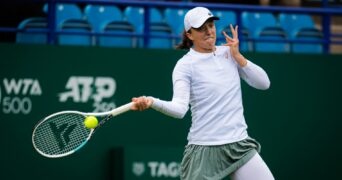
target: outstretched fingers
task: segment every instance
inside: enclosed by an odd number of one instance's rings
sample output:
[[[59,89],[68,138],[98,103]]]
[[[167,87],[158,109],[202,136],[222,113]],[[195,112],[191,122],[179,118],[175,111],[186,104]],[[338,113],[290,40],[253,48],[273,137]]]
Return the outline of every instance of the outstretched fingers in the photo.
[[[226,40],[226,44],[222,44],[226,46],[231,46],[237,44],[238,44],[238,26],[235,26],[235,29],[231,23],[230,25],[230,32],[231,30],[232,37],[227,34],[226,32],[222,31],[223,34]]]
[[[232,39],[225,31],[222,31],[222,32],[226,39],[226,41],[233,41],[233,37]]]
[[[235,29],[232,24],[230,24],[230,28],[233,36],[233,39],[238,39],[238,27],[236,24]]]

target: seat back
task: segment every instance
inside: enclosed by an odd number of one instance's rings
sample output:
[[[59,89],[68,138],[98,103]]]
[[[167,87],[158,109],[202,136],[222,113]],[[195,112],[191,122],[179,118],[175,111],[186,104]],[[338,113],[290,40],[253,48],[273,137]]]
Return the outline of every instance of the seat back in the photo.
[[[321,53],[323,52],[323,48],[322,44],[318,42],[319,43],[293,43],[292,46],[292,52],[297,53]],[[318,41],[323,39],[323,34],[319,30],[310,28],[302,28],[297,34],[295,38],[295,39],[300,40],[305,40]]]
[[[265,12],[259,13],[261,12],[242,12],[242,21],[243,27],[247,28],[251,33],[251,37],[262,40],[269,40],[271,41],[259,42],[254,42],[254,46],[253,49],[258,52],[288,52],[290,48],[289,47],[288,43],[284,42],[271,42],[279,40],[284,41],[287,39],[287,35],[283,28],[279,26],[278,22],[276,18],[272,13]]]
[[[106,25],[106,26],[103,30],[104,33],[119,33],[123,35],[117,36],[100,36],[99,39],[99,46],[112,47],[126,47],[131,48],[136,47],[136,39],[129,35],[134,32],[134,29],[131,24],[125,21],[114,21],[110,23]]]
[[[81,19],[83,18],[83,14],[81,10],[78,6],[77,4],[68,3],[66,4],[62,4],[60,3],[56,5],[56,26],[58,27],[62,26],[60,25],[65,21],[69,19]],[[48,13],[48,4],[45,4],[43,7],[43,11],[46,13]]]
[[[118,7],[114,6],[96,5],[87,5],[84,10],[84,12],[85,16],[92,26],[94,31],[97,32],[101,32],[105,27],[109,23],[115,21],[121,21],[123,20],[123,16],[121,11]]]
[[[306,14],[294,14],[280,13],[279,16],[279,20],[280,24],[286,31],[289,36],[290,39],[297,40],[321,40],[323,39],[323,35],[321,31],[316,28],[313,20],[310,15]],[[322,53],[323,49],[321,43],[308,43],[294,42],[291,47],[291,51],[295,53]]]
[[[85,33],[93,32],[92,31],[90,24],[85,20],[79,19],[71,19],[64,21],[64,22],[61,26],[60,30],[64,32],[70,32],[73,34],[62,34],[58,35],[58,44],[63,45],[71,45],[88,46],[92,45],[92,39],[91,35]]]
[[[164,17],[160,10],[156,8],[152,8],[148,9],[150,10],[150,22],[152,23],[156,23],[165,22],[164,19]]]
[[[266,27],[276,27],[278,26],[277,21],[275,17],[272,13],[268,13],[264,12],[263,13],[255,12],[243,12],[242,15],[242,23],[243,27],[249,30],[249,32],[254,32],[250,35],[252,35],[252,37],[258,37],[262,30]]]
[[[173,44],[173,42],[172,38],[169,38],[165,36],[169,36],[172,34],[172,31],[170,27],[165,23],[161,23],[163,22],[159,23],[151,23],[150,28],[150,35],[152,36],[156,35],[157,36],[163,36],[165,37],[151,37],[148,46],[148,48],[152,48],[165,49],[172,48]]]
[[[141,32],[142,28],[141,27],[144,21],[144,9],[143,7],[127,6],[124,11],[124,20],[125,20],[132,24],[136,32]]]
[[[279,16],[279,22],[281,26],[282,26],[289,36],[290,38],[294,38],[299,31],[304,28],[315,28],[315,26],[311,16],[304,14],[294,14],[280,13]]]
[[[185,14],[187,11],[187,9],[180,9],[170,8],[166,8],[164,12],[164,15],[166,23],[170,26],[172,30],[175,35],[180,35],[183,33],[184,29],[184,18]]]
[[[47,29],[47,20],[46,18],[38,17],[31,17],[33,18],[28,18],[19,23],[18,28],[19,30],[23,30],[21,32],[17,32],[16,37],[16,42],[18,43],[31,44],[46,44],[47,42],[47,33],[45,32],[39,32]],[[33,31],[38,31],[36,32],[31,32]]]
[[[217,33],[220,33],[225,29],[231,24],[234,26],[236,23],[236,16],[235,12],[231,11],[223,10],[214,10],[213,12],[214,16],[215,16],[221,19],[216,21],[215,22]]]
[[[184,29],[184,17],[188,9],[181,9],[171,8],[167,8],[164,10],[164,14],[165,22],[168,24],[172,31],[172,34],[176,36],[177,37],[173,38],[173,42],[174,44],[178,44],[181,42],[182,36]]]
[[[255,48],[254,46],[255,51],[260,52],[268,52],[285,53],[290,51],[289,44],[285,42],[272,42],[272,40],[277,40],[284,41],[287,39],[287,36],[284,30],[280,27],[266,27],[259,33],[258,38],[262,40],[271,40],[270,42],[255,42],[254,44]]]
[[[125,20],[126,20],[134,26],[135,30],[141,33],[142,31],[143,33],[144,21],[144,17],[145,11],[143,7],[137,7],[129,6],[125,8],[124,13]],[[150,18],[149,16],[150,23],[157,23],[164,22],[164,19],[161,13],[158,9],[154,8],[150,8]]]
[[[140,33],[140,34],[144,32],[144,16],[145,12],[143,7],[138,7],[128,6],[124,11],[124,15],[126,20],[134,26],[135,32]],[[167,27],[168,31],[171,31],[170,27],[165,23],[164,18],[159,9],[155,8],[149,8],[150,14],[149,18],[150,22],[150,33],[151,35],[155,33],[158,34],[168,34],[165,32],[159,31],[157,32],[153,30],[154,28],[159,29],[155,27],[160,27],[159,25],[157,26],[156,24],[164,24],[163,26]],[[156,38],[158,39],[157,41],[154,37],[150,39],[150,44],[154,44],[159,42],[160,38]],[[143,47],[143,38],[139,38],[138,41],[138,45],[139,47]],[[171,35],[171,32],[167,33]],[[156,25],[151,25],[154,24]]]

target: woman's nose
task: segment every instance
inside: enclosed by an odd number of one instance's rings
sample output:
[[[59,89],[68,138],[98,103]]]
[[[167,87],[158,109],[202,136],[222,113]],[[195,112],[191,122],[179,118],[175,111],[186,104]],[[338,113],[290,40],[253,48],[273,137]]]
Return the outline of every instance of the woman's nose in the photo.
[[[215,33],[214,32],[214,28],[212,27],[207,27],[206,29],[206,33],[209,34]]]

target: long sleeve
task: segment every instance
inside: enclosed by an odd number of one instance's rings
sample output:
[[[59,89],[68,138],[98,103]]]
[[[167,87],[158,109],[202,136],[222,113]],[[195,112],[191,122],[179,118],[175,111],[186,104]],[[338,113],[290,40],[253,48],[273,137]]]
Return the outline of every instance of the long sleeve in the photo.
[[[175,118],[179,118],[180,119],[184,117],[189,108],[188,103],[189,105],[190,88],[189,84],[187,82],[183,81],[175,81],[173,90],[174,89],[172,101],[166,101],[155,98],[152,97],[154,101],[153,105],[152,103],[152,108],[164,114]]]
[[[156,110],[169,116],[180,119],[184,117],[189,108],[190,94],[190,76],[191,78],[189,66],[187,63],[191,62],[189,61],[179,61],[175,67],[173,71],[172,77],[173,85],[173,96],[171,101],[166,101],[155,98],[153,98],[154,101],[151,107]],[[184,65],[184,62],[188,62],[186,63]]]
[[[260,67],[250,61],[248,61],[246,66],[244,67],[239,67],[239,71],[240,77],[244,80],[251,86],[257,89],[264,90],[268,89],[270,86],[270,81],[266,72]]]

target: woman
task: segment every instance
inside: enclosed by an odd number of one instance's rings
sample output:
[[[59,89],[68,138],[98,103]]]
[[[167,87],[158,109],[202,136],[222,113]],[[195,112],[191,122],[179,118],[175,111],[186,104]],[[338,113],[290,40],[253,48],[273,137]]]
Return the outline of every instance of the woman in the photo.
[[[245,58],[239,51],[238,27],[230,26],[233,38],[224,33],[227,43],[221,46],[215,46],[216,40],[216,32],[214,20],[220,20],[204,7],[197,7],[188,11],[184,19],[185,30],[182,42],[178,48],[191,50],[177,62],[172,75],[173,83],[173,96],[172,101],[166,101],[151,97],[144,96],[131,99],[134,103],[132,110],[144,110],[150,107],[167,115],[177,118],[183,118],[191,104],[192,124],[188,136],[188,143],[186,147],[181,165],[181,179],[187,180],[222,179],[228,176],[233,180],[268,180],[275,179],[267,166],[260,156],[260,146],[258,142],[248,136],[246,123],[244,118],[243,111],[240,78],[244,80],[251,86],[255,88],[265,90],[269,88],[270,82],[265,71]]]

